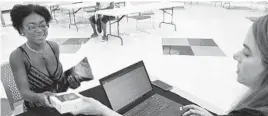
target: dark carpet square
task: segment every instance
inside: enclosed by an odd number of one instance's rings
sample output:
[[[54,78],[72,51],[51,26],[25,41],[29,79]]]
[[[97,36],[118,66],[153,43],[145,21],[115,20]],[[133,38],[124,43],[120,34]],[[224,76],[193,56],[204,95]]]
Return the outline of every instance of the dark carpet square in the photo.
[[[190,46],[170,46],[166,45],[164,46],[163,47],[163,54],[164,54],[167,55],[165,54],[174,55],[194,55],[194,54]]]
[[[60,45],[60,53],[76,53],[81,47],[81,45]]]
[[[62,44],[64,45],[79,45],[84,44],[91,38],[71,38],[69,39]]]
[[[188,38],[189,44],[192,46],[217,46],[217,45],[214,41],[213,39],[194,39]]]

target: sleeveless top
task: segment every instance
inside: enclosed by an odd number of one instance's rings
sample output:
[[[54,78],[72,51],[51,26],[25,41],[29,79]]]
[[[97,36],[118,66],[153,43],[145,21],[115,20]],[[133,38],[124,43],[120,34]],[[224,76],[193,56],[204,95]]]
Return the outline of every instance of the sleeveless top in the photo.
[[[48,75],[44,73],[39,70],[32,64],[31,59],[27,53],[21,45],[19,48],[24,54],[30,66],[29,67],[28,69],[26,66],[26,71],[30,88],[30,90],[36,93],[41,93],[47,91],[55,93],[63,92],[67,91],[67,90],[69,87],[74,89],[80,86],[80,82],[79,82],[75,79],[71,77],[67,77],[64,75],[62,66],[60,62],[59,63],[59,59],[56,54],[53,45],[48,41],[46,41],[50,47],[56,59],[56,65],[57,65],[56,69],[52,75]],[[37,107],[41,107],[43,106],[39,103],[34,103],[27,101],[25,101],[24,104],[26,108],[27,109]]]

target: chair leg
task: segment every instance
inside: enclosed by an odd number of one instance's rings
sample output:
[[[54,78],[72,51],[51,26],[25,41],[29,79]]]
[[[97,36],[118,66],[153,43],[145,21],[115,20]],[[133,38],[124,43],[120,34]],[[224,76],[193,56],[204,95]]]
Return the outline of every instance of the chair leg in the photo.
[[[4,98],[1,98],[1,115],[6,116],[12,114],[12,111],[10,106],[9,103],[8,99]]]
[[[13,112],[13,114],[18,115],[16,114],[20,114],[26,111],[26,109],[23,103],[19,105],[18,105]]]
[[[136,31],[138,28],[137,26],[138,24],[137,25],[138,21],[136,18]]]
[[[127,19],[127,23],[128,21],[128,15],[126,15]]]

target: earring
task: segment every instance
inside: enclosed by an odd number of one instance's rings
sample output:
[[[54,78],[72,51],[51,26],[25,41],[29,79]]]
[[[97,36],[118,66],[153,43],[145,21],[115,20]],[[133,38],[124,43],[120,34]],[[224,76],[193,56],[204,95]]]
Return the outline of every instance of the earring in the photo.
[[[22,36],[24,36],[24,33],[21,33]]]

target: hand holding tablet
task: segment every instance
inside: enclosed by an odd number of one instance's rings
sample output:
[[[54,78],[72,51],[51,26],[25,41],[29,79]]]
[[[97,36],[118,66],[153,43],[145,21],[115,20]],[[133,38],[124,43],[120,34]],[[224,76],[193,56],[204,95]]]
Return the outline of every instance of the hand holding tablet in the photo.
[[[58,110],[61,114],[72,112],[74,112],[78,111],[82,109],[86,106],[85,103],[82,98],[83,96],[77,93],[59,93],[59,94],[52,96],[49,97],[51,102],[52,106]]]

